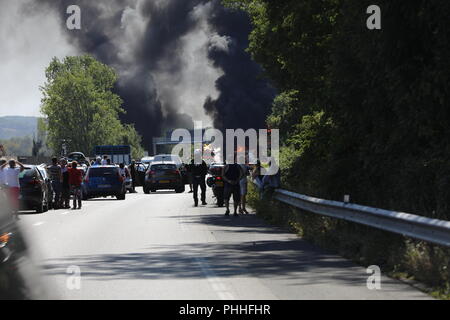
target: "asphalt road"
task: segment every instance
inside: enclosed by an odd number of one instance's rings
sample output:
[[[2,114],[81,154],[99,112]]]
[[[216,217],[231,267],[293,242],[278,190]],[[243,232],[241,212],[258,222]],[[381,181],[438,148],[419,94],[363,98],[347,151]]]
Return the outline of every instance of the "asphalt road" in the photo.
[[[86,201],[82,210],[64,210],[52,211],[42,214],[25,213],[21,215],[21,224],[32,243],[34,259],[41,268],[42,278],[51,292],[50,296],[59,299],[220,299],[224,300],[243,299],[253,300],[266,299],[428,299],[427,295],[407,285],[383,276],[381,282],[381,290],[369,290],[366,284],[368,276],[365,268],[353,264],[347,260],[317,248],[291,234],[267,224],[252,214],[236,218],[223,216],[224,210],[213,205],[213,200],[209,197],[207,206],[194,207],[191,193],[179,194],[167,192],[146,195],[139,189],[137,194],[128,194],[125,202],[109,198]],[[74,278],[72,271],[81,271],[81,278]]]

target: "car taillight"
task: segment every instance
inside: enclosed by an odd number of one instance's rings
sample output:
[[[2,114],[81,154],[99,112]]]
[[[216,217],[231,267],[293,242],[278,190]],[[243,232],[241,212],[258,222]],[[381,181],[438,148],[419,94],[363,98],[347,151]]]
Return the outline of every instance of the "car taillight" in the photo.
[[[178,170],[173,170],[172,173],[176,174],[180,174],[180,171]]]
[[[30,181],[29,184],[32,185],[40,185],[41,183],[41,181],[36,179],[34,179]]]
[[[222,177],[219,176],[215,178],[218,180],[222,180]]]

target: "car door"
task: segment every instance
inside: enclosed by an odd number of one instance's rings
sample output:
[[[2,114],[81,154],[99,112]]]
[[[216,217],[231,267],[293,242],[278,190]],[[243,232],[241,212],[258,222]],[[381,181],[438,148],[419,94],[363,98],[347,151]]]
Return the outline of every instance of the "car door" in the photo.
[[[41,185],[44,204],[47,208],[49,204],[50,192],[49,187],[48,185],[49,181],[48,177],[46,180],[45,176],[46,176],[41,170],[36,168],[36,178],[41,181],[40,185]]]

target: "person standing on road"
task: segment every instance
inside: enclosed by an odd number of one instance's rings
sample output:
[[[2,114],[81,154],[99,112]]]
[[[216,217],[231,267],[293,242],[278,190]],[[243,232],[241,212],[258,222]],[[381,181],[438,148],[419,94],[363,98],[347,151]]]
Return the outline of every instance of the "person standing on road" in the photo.
[[[185,165],[186,170],[186,174],[187,182],[189,185],[190,191],[187,193],[193,193],[193,179],[192,172],[193,164],[191,163]]]
[[[65,209],[69,209],[70,207],[70,194],[69,175],[67,163],[67,160],[63,158],[60,162],[61,163],[62,179],[62,185],[60,207],[64,208]]]
[[[58,159],[55,157],[56,158],[52,158],[52,164],[51,166],[47,166],[47,169],[49,173],[52,187],[52,197],[51,197],[53,205],[53,209],[59,209],[60,205],[60,200],[62,188],[62,172],[61,167],[58,163]]]
[[[77,165],[78,165],[76,161],[73,161],[70,169],[68,169],[69,175],[69,184],[74,196],[73,201],[73,210],[77,210],[77,201],[78,203],[78,209],[81,209],[82,205],[82,198],[81,191],[82,177],[83,175],[81,170],[77,169]]]
[[[241,164],[241,169],[243,173],[243,177],[241,179],[239,183],[240,187],[240,194],[241,198],[239,204],[239,213],[242,214],[248,214],[248,212],[246,209],[246,199],[248,187],[248,180],[247,178],[249,174],[250,170],[248,164]]]
[[[233,195],[234,209],[234,216],[238,216],[237,211],[240,201],[241,194],[240,187],[240,182],[244,174],[240,165],[235,162],[235,163],[225,165],[222,170],[222,176],[225,183],[224,190],[224,198],[226,209],[225,215],[228,216],[230,215],[229,202],[232,194]]]
[[[129,169],[132,181],[132,193],[136,193],[135,187],[136,189],[136,184],[138,177],[136,169],[135,161],[134,160],[131,162],[131,166],[130,164]]]
[[[119,169],[120,175],[124,178],[122,179],[126,180],[126,178],[130,177],[130,174],[128,168],[125,167],[124,163],[120,163],[119,165]]]
[[[15,218],[19,219],[18,215],[19,205],[20,187],[19,174],[26,169],[19,161],[11,160],[7,163],[5,162],[0,168],[3,173],[3,177],[8,193],[12,207]]]
[[[200,185],[201,193],[201,197],[202,205],[207,205],[206,200],[206,183],[205,181],[208,169],[207,165],[203,159],[201,164],[195,164],[193,159],[191,162],[192,177],[193,189],[193,195],[195,207],[199,206],[198,205],[198,188]]]

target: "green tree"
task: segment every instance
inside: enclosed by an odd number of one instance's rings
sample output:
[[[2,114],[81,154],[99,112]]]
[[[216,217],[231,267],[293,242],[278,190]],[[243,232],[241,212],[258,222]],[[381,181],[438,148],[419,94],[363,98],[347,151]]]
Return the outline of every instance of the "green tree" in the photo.
[[[47,81],[41,89],[43,93],[41,112],[46,116],[48,133],[48,144],[57,155],[61,149],[62,140],[68,141],[70,150],[91,154],[96,145],[127,143],[133,146],[133,152],[140,154],[140,137],[131,125],[123,126],[119,119],[119,114],[126,112],[121,108],[122,100],[118,95],[112,92],[113,86],[117,80],[117,76],[113,68],[101,63],[89,55],[65,57],[63,61],[54,58],[46,70]]]

